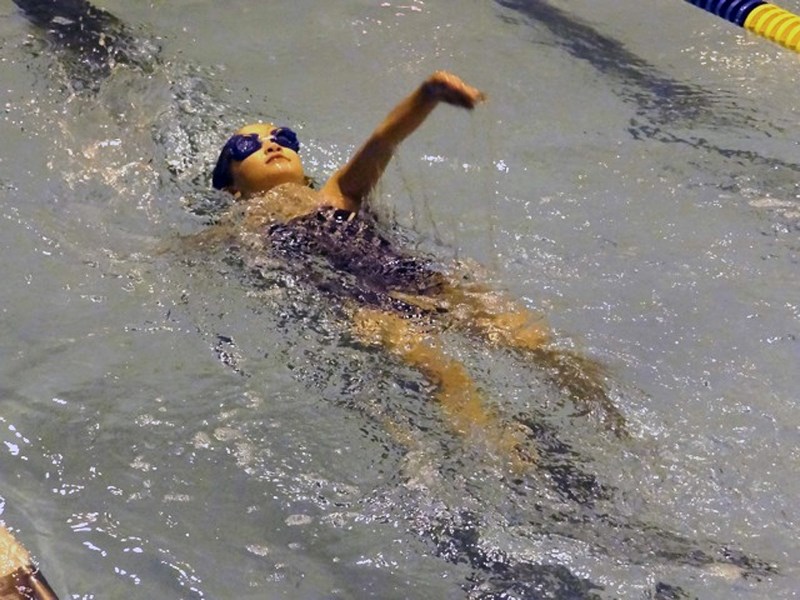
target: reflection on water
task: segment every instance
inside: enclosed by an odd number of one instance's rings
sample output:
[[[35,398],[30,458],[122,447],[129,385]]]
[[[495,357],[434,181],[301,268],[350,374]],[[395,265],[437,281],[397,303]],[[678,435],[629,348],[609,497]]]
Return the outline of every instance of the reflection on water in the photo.
[[[635,104],[637,116],[646,116],[651,123],[662,125],[680,125],[716,117],[731,118],[731,111],[719,110],[726,107],[723,98],[716,97],[715,93],[700,86],[686,83],[660,73],[656,67],[627,49],[621,41],[603,33],[588,23],[547,2],[532,0],[496,0],[499,5],[520,13],[534,26],[546,28],[554,39],[551,43],[561,46],[576,59],[587,62],[605,76],[606,81],[612,82],[626,100]],[[512,19],[513,12],[502,13],[506,19]]]
[[[525,196],[498,217],[501,231],[513,232],[505,253],[524,257],[525,294],[556,288],[572,300],[572,328],[621,360],[614,396],[633,424],[633,440],[619,440],[567,402],[542,372],[509,353],[489,349],[451,331],[447,349],[468,365],[503,421],[514,424],[541,453],[541,468],[523,475],[507,471],[477,432],[466,440],[446,428],[425,379],[389,356],[353,340],[338,308],[283,269],[264,269],[254,278],[235,252],[175,251],[174,233],[200,231],[226,199],[207,190],[207,171],[225,134],[248,119],[247,91],[226,102],[222,68],[161,56],[143,68],[115,67],[101,85],[75,86],[66,73],[87,74],[48,55],[43,37],[25,41],[21,19],[2,25],[16,80],[3,127],[8,146],[20,152],[2,162],[3,200],[0,233],[9,257],[3,277],[15,283],[3,292],[2,484],[3,514],[19,528],[56,587],[75,597],[529,598],[682,597],[780,596],[798,579],[784,559],[797,543],[783,532],[770,548],[745,516],[771,532],[792,530],[791,485],[768,501],[735,468],[758,443],[767,453],[797,432],[787,413],[783,433],[766,424],[780,416],[756,401],[769,381],[775,403],[791,403],[784,351],[795,349],[798,317],[790,283],[756,299],[756,309],[726,299],[743,274],[763,281],[752,255],[735,252],[724,230],[698,255],[672,255],[606,223],[610,209],[579,206],[573,193],[541,203],[535,186],[562,182],[545,164],[532,182],[515,156],[500,194]],[[746,104],[738,107],[733,87],[717,94],[661,70],[595,26],[545,3],[503,3],[499,16],[525,15],[524,27],[544,25],[572,59],[588,62],[631,109],[615,112],[635,143],[686,145],[698,169],[688,174],[733,195],[744,192],[746,207],[774,212],[768,227],[781,223],[771,264],[797,262],[793,195],[770,201],[766,194],[789,190],[795,165],[779,145],[758,148],[706,130],[771,126]],[[750,352],[719,354],[720,328],[758,319],[778,338],[771,346],[774,365]],[[363,21],[412,35],[402,19],[438,19],[449,10],[433,2]],[[695,224],[675,205],[660,216],[678,248]],[[646,233],[660,215],[626,211],[628,229]],[[665,155],[664,173],[675,168],[674,190],[685,186],[686,158]],[[335,147],[312,139],[307,149],[311,163],[327,164]],[[534,211],[538,233],[531,239],[516,206]],[[449,157],[437,173],[475,185],[469,171],[447,172]],[[702,291],[732,314],[709,317]],[[587,212],[574,231],[561,229],[571,210]],[[786,473],[780,469],[756,483],[771,491]],[[608,195],[632,193],[625,172]],[[778,171],[787,181],[765,188],[767,170]],[[632,163],[632,178],[647,179],[651,167]],[[647,270],[664,284],[656,289],[636,276]],[[464,147],[475,142],[475,132],[454,132]],[[529,40],[510,38],[514,52],[524,52]],[[719,175],[746,163],[748,176]],[[486,20],[485,9],[469,3],[465,11]],[[498,19],[494,35],[505,40],[510,30]],[[551,88],[570,85],[552,72]],[[520,139],[539,131],[523,122]],[[725,347],[745,344],[732,332]],[[271,8],[245,3],[256,15]],[[787,278],[777,267],[772,284]],[[354,4],[339,11],[373,10]],[[618,251],[594,256],[614,243]],[[26,87],[41,91],[32,102]],[[790,466],[795,450],[782,454]],[[603,178],[601,165],[589,177]]]
[[[679,80],[663,74],[652,64],[633,53],[620,41],[603,33],[591,25],[547,2],[536,0],[497,0],[498,4],[515,12],[502,13],[505,18],[512,19],[511,15],[520,14],[534,27],[544,27],[553,38],[549,43],[562,47],[575,58],[587,62],[604,76],[604,80],[626,101],[636,106],[627,131],[635,140],[652,139],[664,144],[676,144],[676,152],[682,151],[684,146],[700,151],[697,155],[709,153],[722,158],[732,171],[739,172],[744,168],[750,173],[783,171],[795,181],[800,170],[800,163],[762,154],[759,148],[721,145],[696,131],[707,129],[739,129],[766,130],[767,135],[780,135],[788,132],[779,124],[770,122],[759,108],[742,102],[736,89],[710,89],[702,85]],[[742,186],[732,183],[729,188],[740,191]]]

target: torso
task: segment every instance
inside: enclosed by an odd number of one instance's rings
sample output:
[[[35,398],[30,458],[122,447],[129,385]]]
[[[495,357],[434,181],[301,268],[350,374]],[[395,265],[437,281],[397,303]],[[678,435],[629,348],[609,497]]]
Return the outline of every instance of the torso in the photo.
[[[441,275],[428,260],[407,254],[395,248],[378,230],[372,219],[326,205],[324,196],[310,188],[287,183],[274,189],[264,195],[238,202],[228,214],[240,243],[258,252],[266,251],[283,257],[291,270],[311,281],[320,290],[338,297],[351,299],[361,304],[404,313],[419,312],[419,308],[406,303],[397,297],[434,294],[441,284]]]

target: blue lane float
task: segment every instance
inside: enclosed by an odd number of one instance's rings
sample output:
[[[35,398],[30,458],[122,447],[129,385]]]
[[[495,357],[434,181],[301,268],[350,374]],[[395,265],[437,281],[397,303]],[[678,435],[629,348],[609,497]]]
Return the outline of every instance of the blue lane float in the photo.
[[[761,5],[767,3],[763,0],[687,0],[692,4],[723,18],[739,26],[743,27],[748,16],[752,10]]]
[[[686,0],[692,4],[724,19],[792,50],[800,53],[800,17],[773,4],[760,0]]]

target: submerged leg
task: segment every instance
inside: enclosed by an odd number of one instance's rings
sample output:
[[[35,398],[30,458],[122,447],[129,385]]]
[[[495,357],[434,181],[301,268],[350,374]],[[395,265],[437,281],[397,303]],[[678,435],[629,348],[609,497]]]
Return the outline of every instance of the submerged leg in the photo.
[[[371,345],[379,345],[401,359],[406,364],[422,373],[436,388],[435,398],[441,406],[450,427],[459,434],[465,436],[475,431],[480,432],[491,448],[505,458],[516,471],[536,463],[536,451],[526,443],[521,431],[503,424],[486,406],[475,384],[463,364],[445,354],[441,347],[441,341],[418,324],[395,314],[373,309],[360,308],[354,317],[354,331],[360,340]]]
[[[4,600],[57,600],[57,597],[38,569],[33,564],[30,556],[25,549],[4,526],[0,525],[0,597]]]
[[[606,369],[599,363],[578,353],[558,348],[551,343],[551,333],[541,316],[483,284],[448,284],[441,290],[444,304],[458,326],[481,335],[496,345],[506,347],[529,357],[546,370],[549,379],[570,397],[573,402],[586,408],[586,413],[596,406],[602,411],[603,422],[619,437],[628,436],[624,418],[608,394]]]

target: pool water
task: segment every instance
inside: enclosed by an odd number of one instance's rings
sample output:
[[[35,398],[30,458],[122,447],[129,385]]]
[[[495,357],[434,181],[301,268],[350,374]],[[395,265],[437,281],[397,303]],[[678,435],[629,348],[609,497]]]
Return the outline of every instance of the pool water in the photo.
[[[484,0],[436,0],[308,2],[107,1],[102,4],[143,40],[144,67],[115,66],[107,77],[86,80],[9,2],[0,8],[3,114],[0,123],[0,274],[0,516],[29,548],[62,598],[792,598],[800,588],[799,497],[800,235],[797,56],[683,2]],[[609,365],[615,401],[629,423],[629,440],[609,434],[595,414],[579,415],[536,365],[452,331],[444,334],[448,352],[464,362],[502,419],[527,422],[547,463],[534,473],[510,474],[475,434],[467,439],[450,433],[423,378],[383,352],[357,344],[338,306],[283,274],[254,278],[230,250],[202,251],[178,238],[204,229],[224,196],[209,190],[209,173],[226,135],[245,122],[262,119],[294,126],[309,171],[323,182],[401,97],[436,69],[450,69],[489,94],[489,101],[471,114],[444,106],[401,148],[376,193],[373,209],[410,245],[443,261],[475,259],[509,293],[545,315],[562,343]],[[402,444],[388,423],[402,423],[413,439]]]

